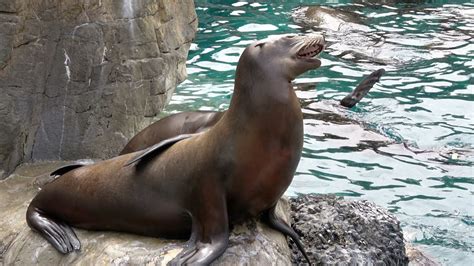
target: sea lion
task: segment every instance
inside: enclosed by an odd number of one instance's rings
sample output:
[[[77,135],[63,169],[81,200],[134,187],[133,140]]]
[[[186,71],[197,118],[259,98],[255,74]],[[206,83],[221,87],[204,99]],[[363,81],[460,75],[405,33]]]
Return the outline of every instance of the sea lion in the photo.
[[[143,151],[123,155],[94,164],[56,172],[61,175],[43,188],[30,203],[26,215],[27,224],[42,235],[60,252],[67,253],[80,248],[80,243],[70,226],[87,229],[121,231],[151,236],[177,238],[190,236],[187,247],[170,262],[174,265],[191,264],[205,265],[212,262],[224,252],[228,244],[229,225],[261,214],[269,225],[299,241],[295,232],[274,213],[276,203],[290,184],[299,161],[303,144],[303,124],[301,108],[291,83],[294,78],[307,71],[319,67],[321,63],[316,57],[323,49],[325,40],[321,35],[288,35],[256,42],[245,49],[238,62],[234,90],[229,109],[213,127],[202,133],[178,136]]]
[[[192,112],[182,112],[165,117],[151,124],[137,134],[126,144],[124,148],[119,154],[120,155],[129,153],[147,148],[163,140],[183,134],[197,133],[206,130],[217,122],[222,116],[224,112],[206,111],[194,111]]]
[[[137,134],[126,144],[124,148],[119,154],[121,155],[141,150],[147,148],[164,140],[170,138],[183,134],[191,134],[205,131],[217,123],[225,112],[209,111],[187,111],[180,113],[169,115],[153,123],[142,130]],[[379,81],[381,76],[385,73],[385,69],[380,69],[373,72],[364,78],[353,91],[341,100],[339,104],[350,109],[354,106],[368,93],[375,83]]]

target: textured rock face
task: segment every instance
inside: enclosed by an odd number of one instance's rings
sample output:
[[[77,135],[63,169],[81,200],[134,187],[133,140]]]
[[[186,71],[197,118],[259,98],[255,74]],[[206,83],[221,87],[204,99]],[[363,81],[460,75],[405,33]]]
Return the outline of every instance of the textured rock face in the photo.
[[[38,234],[34,232],[27,226],[25,218],[26,208],[40,186],[49,180],[48,173],[65,162],[60,163],[40,163],[20,166],[11,177],[0,182],[0,213],[7,214],[0,221],[0,265],[112,265],[130,264],[135,265],[164,265],[176,255],[183,247],[184,243],[173,240],[166,240],[129,234],[109,232],[96,232],[74,229],[82,244],[81,251],[64,256],[60,254]],[[283,235],[254,220],[239,226],[235,226],[231,234],[229,246],[224,254],[213,265],[290,265],[290,250]],[[289,202],[281,200],[278,207],[278,215],[288,221],[290,211]]]
[[[442,265],[427,255],[417,248],[407,243],[406,244],[406,254],[409,259],[409,266],[439,266]]]
[[[169,0],[91,0],[85,1],[63,0],[0,0],[0,175],[4,175],[22,161],[54,159],[101,158],[115,155],[131,136],[150,122],[151,118],[157,114],[169,99],[175,86],[186,77],[185,63],[189,46],[197,28],[197,20],[192,0],[173,1]]]
[[[300,197],[291,199],[292,219],[292,226],[302,238],[303,243],[310,258],[317,265],[408,265],[408,259],[406,255],[403,234],[397,219],[385,209],[367,201],[349,201],[330,195],[305,195]],[[296,248],[292,243],[293,261],[300,265],[303,261]]]

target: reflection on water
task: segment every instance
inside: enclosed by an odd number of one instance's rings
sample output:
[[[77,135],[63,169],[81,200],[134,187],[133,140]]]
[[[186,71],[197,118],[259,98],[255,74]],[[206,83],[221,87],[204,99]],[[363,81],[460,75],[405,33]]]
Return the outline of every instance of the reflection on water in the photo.
[[[315,31],[324,32],[329,44],[323,56],[321,68],[310,72],[295,81],[297,94],[303,109],[305,128],[305,140],[302,158],[293,182],[287,193],[332,193],[371,200],[393,211],[402,222],[407,238],[411,241],[421,245],[434,257],[444,264],[466,265],[474,260],[473,216],[474,158],[474,87],[473,83],[474,55],[474,4],[459,1],[411,1],[406,4],[393,4],[400,1],[333,1],[315,1],[328,8],[324,12],[314,11],[322,18],[305,20],[293,14],[300,14],[305,1],[285,1],[281,3],[268,3],[224,1],[199,1],[195,2],[200,21],[198,34],[189,56],[188,67],[189,78],[178,88],[165,112],[170,113],[188,110],[226,110],[232,94],[234,72],[239,55],[250,42],[276,34]],[[381,80],[358,106],[351,110],[339,107],[336,103],[355,87],[362,77],[381,66],[388,70]]]

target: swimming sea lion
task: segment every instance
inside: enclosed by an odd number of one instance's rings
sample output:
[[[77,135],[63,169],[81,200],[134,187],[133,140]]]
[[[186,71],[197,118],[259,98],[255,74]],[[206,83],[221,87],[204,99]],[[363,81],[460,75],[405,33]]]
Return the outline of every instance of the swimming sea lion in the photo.
[[[131,139],[120,153],[120,155],[137,151],[147,148],[164,140],[170,138],[183,134],[191,134],[205,131],[217,123],[224,113],[225,112],[207,111],[187,111],[167,116],[153,123],[142,130]],[[354,90],[340,101],[340,105],[348,108],[352,108],[368,93],[375,83],[379,81],[381,76],[385,73],[385,69],[380,69],[373,72],[363,79]]]
[[[237,67],[234,92],[229,109],[211,129],[199,134],[181,135],[156,145],[144,151],[127,154],[94,164],[57,172],[60,176],[42,189],[29,205],[26,217],[29,226],[37,231],[62,253],[67,253],[80,248],[80,243],[70,226],[94,230],[106,230],[121,231],[151,236],[176,238],[190,236],[187,247],[170,264],[209,264],[222,254],[228,245],[229,225],[261,214],[272,227],[298,240],[297,236],[291,228],[274,214],[274,207],[291,182],[300,158],[303,144],[303,123],[301,109],[291,83],[296,76],[320,66],[320,60],[313,58],[324,49],[324,37],[314,34],[304,36],[288,35],[256,42],[247,47],[241,56]]]

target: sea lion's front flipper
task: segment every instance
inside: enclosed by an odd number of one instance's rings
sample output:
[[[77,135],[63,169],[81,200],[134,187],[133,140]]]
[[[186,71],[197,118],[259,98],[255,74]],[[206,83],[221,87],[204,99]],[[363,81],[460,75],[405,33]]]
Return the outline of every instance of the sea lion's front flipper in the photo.
[[[263,212],[262,217],[262,221],[264,222],[272,228],[289,237],[293,240],[302,254],[305,258],[309,265],[311,265],[310,259],[309,258],[302,244],[298,235],[293,229],[291,226],[290,226],[284,221],[277,216],[275,212],[276,206],[276,205],[271,208]]]
[[[352,93],[348,95],[340,101],[341,105],[346,107],[351,108],[354,106],[368,93],[375,83],[379,81],[381,76],[385,73],[385,69],[380,69],[373,72],[368,76],[361,81],[358,86],[354,89]]]
[[[196,197],[200,199],[201,205],[195,206],[190,210],[192,221],[192,231],[191,236],[186,247],[172,260],[167,264],[172,266],[179,265],[210,265],[213,261],[224,253],[228,245],[229,237],[229,225],[226,198],[223,187],[215,182],[209,182],[209,179],[204,179],[202,183],[203,186]]]
[[[124,166],[125,167],[137,162],[143,161],[146,158],[148,158],[152,156],[156,156],[158,155],[174,144],[180,141],[197,135],[201,133],[197,133],[195,134],[184,134],[164,140],[148,148],[143,150],[135,157],[127,162]]]

